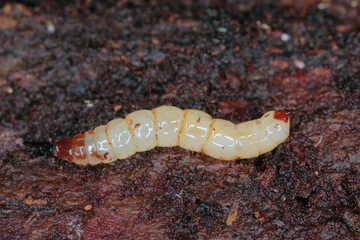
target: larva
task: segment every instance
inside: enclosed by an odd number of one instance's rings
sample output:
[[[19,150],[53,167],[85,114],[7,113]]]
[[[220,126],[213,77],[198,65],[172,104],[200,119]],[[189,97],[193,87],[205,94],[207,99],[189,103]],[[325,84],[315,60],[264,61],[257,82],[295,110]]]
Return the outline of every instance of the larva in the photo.
[[[191,109],[182,110],[172,106],[163,106],[150,110],[141,110],[131,113],[124,118],[117,118],[104,125],[98,126],[93,130],[68,138],[57,140],[53,149],[53,155],[80,165],[95,165],[101,163],[109,163],[119,159],[125,159],[137,152],[147,151],[155,147],[166,147],[179,146],[185,149],[197,152],[202,152],[207,155],[220,160],[231,160],[256,157],[273,149],[288,138],[290,128],[289,113],[283,110],[266,112],[261,118],[243,123],[235,124],[227,120],[215,119],[203,111]]]

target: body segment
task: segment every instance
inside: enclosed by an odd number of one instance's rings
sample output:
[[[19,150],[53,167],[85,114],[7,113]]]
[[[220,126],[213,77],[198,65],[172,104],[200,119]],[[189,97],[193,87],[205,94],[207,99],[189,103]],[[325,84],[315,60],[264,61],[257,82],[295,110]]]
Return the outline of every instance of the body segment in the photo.
[[[287,139],[289,132],[289,114],[285,111],[272,111],[268,112],[258,119],[242,123],[236,125],[229,121],[220,119],[214,119],[203,111],[189,109],[182,110],[176,107],[168,106],[162,106],[151,110],[140,110],[127,115],[124,119],[120,118],[112,120],[106,125],[97,126],[93,131],[88,131],[84,134],[79,134],[72,138],[61,139],[56,142],[55,155],[59,157],[81,165],[93,165],[101,163],[108,163],[129,157],[135,153],[149,150],[157,146],[164,147],[180,146],[185,149],[197,152],[202,152],[207,155],[220,160],[230,160],[255,157],[271,150]]]
[[[125,118],[129,126],[129,130],[133,139],[134,144],[136,148],[137,152],[147,151],[157,146],[158,142],[156,136],[156,131],[153,112],[149,110],[140,110],[129,114]]]
[[[162,106],[155,109],[156,116],[157,128],[158,146],[163,147],[168,147],[177,146],[179,141],[179,133],[183,119],[184,111],[179,108],[170,106]]]
[[[133,140],[132,134],[129,129],[129,125],[125,119],[118,118],[111,121],[107,124],[107,131],[111,145],[113,148],[117,159],[124,159],[136,153],[136,147]]]
[[[197,152],[201,152],[204,144],[208,137],[209,129],[212,122],[211,116],[204,112],[197,110],[192,110],[185,109],[181,128],[179,132],[179,146],[185,149]]]
[[[224,120],[220,119],[213,119],[211,126],[209,128],[209,134],[207,139],[204,144],[203,151],[205,154],[217,159],[226,160],[231,160],[239,158],[237,152],[236,146],[237,140],[236,129],[236,125],[229,121]]]

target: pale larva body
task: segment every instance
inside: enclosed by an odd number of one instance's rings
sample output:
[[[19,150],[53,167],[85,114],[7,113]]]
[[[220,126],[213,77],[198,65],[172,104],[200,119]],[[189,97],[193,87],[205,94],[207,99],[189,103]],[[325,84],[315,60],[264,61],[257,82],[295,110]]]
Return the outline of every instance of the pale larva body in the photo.
[[[127,115],[125,119],[117,118],[104,125],[98,126],[92,131],[88,131],[84,134],[79,134],[72,138],[63,139],[56,141],[55,155],[80,165],[95,165],[101,163],[109,163],[119,159],[125,159],[136,153],[149,150],[155,147],[166,147],[179,146],[185,149],[196,152],[202,152],[207,155],[220,160],[231,160],[256,157],[273,149],[288,138],[290,125],[289,114],[285,111],[272,111],[268,112],[258,119],[237,124],[221,119],[214,119],[203,111],[188,109],[183,110],[172,106],[163,106],[150,110],[140,110]]]

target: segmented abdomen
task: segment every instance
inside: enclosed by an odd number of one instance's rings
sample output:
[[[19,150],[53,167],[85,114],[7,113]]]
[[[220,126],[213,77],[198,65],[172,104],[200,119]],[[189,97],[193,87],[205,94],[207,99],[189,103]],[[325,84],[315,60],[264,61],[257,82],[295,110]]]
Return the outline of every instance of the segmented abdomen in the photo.
[[[105,163],[109,163],[119,159],[123,159],[129,157],[135,153],[149,150],[157,146],[162,147],[180,146],[185,149],[197,152],[202,152],[216,159],[229,160],[255,157],[273,149],[287,138],[289,134],[289,114],[285,111],[270,111],[258,119],[242,123],[236,125],[229,121],[220,119],[214,119],[203,111],[188,109],[183,110],[172,106],[163,106],[150,110],[140,110],[127,115],[125,119],[119,118],[112,120],[106,125],[97,126],[93,131],[88,131],[84,134],[79,134],[72,138],[61,139],[56,142],[55,155],[59,157],[81,165]]]

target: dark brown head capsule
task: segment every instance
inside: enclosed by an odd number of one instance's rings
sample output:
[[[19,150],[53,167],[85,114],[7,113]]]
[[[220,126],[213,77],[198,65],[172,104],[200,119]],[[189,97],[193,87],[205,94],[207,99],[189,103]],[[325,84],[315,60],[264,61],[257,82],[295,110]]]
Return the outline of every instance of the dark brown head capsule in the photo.
[[[274,119],[281,120],[285,122],[286,123],[288,122],[289,118],[289,112],[285,110],[278,110],[276,111],[275,111],[274,115]]]

